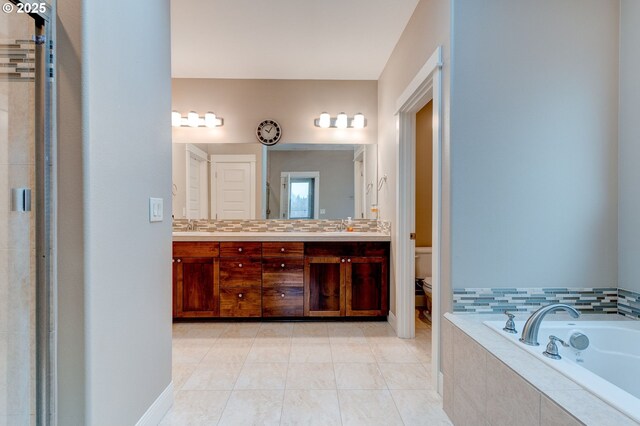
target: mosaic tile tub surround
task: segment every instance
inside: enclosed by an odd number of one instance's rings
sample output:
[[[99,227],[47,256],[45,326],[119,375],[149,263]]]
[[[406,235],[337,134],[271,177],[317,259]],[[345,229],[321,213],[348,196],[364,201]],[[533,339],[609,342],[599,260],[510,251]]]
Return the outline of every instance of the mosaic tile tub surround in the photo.
[[[200,220],[192,220],[193,230],[205,232],[332,232],[339,231],[342,221],[340,220],[210,220],[202,219]],[[385,221],[362,219],[352,220],[352,225],[355,232],[372,232],[390,234],[390,222]],[[173,228],[174,232],[184,232],[188,230],[190,220],[184,219],[174,219],[173,224]]]
[[[618,289],[618,312],[622,315],[632,318],[636,319],[640,319],[640,293],[634,292],[628,290],[622,289]]]
[[[476,288],[454,289],[453,302],[454,312],[483,313],[500,313],[506,310],[514,312],[531,312],[542,306],[554,303],[563,303],[573,306],[583,313],[618,313],[618,289],[613,287],[605,288]]]

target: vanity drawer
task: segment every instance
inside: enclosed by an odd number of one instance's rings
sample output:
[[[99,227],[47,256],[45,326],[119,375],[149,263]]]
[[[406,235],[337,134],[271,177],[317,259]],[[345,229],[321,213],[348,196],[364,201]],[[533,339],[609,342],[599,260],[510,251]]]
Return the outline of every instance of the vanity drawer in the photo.
[[[260,317],[262,313],[262,300],[260,288],[249,286],[239,286],[235,287],[220,287],[220,317]]]
[[[220,242],[220,257],[262,257],[262,244],[259,242]]]
[[[173,242],[173,257],[219,257],[219,242]]]
[[[304,307],[303,297],[304,291],[302,286],[275,286],[273,287],[264,287],[262,291],[262,315],[265,317],[303,317]]]
[[[302,258],[304,255],[304,243],[300,242],[264,242],[262,246],[263,257],[298,257]]]
[[[263,259],[262,270],[262,278],[263,286],[275,286],[279,285],[286,286],[302,286],[304,277],[304,261],[302,258],[298,259],[294,258],[271,258],[267,259]]]
[[[259,260],[240,258],[233,259],[220,259],[220,272],[219,274],[221,287],[234,287],[249,286],[260,287],[262,280],[262,266]]]

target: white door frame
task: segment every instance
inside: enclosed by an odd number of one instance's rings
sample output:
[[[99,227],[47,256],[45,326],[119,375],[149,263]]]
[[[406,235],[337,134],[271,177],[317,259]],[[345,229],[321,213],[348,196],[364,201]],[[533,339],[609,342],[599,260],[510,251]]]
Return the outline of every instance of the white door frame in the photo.
[[[319,219],[319,196],[320,182],[319,184],[320,174],[318,171],[304,172],[283,172],[281,174],[280,206],[280,216],[282,216],[286,211],[286,217],[281,217],[283,219],[289,219],[290,190],[290,182],[291,178],[314,178],[314,204],[313,219]],[[282,185],[282,181],[286,179],[286,192]],[[287,196],[283,196],[285,191]]]
[[[396,263],[395,279],[397,300],[396,309],[396,330],[399,337],[415,338],[415,241],[410,238],[410,234],[415,232],[415,153],[416,149],[415,134],[416,113],[432,99],[433,103],[433,209],[432,274],[433,281],[432,306],[432,377],[439,378],[440,365],[439,364],[441,292],[441,249],[442,175],[441,154],[443,141],[442,132],[443,115],[442,106],[442,49],[440,45],[409,84],[398,99],[396,104],[397,138],[399,150],[398,159],[398,198],[396,216],[398,222],[396,240],[396,259],[402,259]],[[441,386],[439,382],[438,389],[441,394]]]
[[[207,187],[208,179],[208,164],[207,153],[191,144],[186,144],[185,148],[186,152],[186,187],[185,192],[186,200],[185,204],[186,210],[186,215],[188,219],[206,219],[210,218],[209,211],[209,202],[208,204],[209,192]],[[196,156],[200,163],[200,208],[201,216],[205,217],[193,218],[189,217],[190,183],[190,161],[191,155]]]
[[[217,165],[221,163],[250,163],[250,207],[251,219],[256,219],[256,156],[252,154],[250,155],[210,155],[211,169],[211,214],[212,218],[217,218],[217,191],[216,187],[217,179]]]

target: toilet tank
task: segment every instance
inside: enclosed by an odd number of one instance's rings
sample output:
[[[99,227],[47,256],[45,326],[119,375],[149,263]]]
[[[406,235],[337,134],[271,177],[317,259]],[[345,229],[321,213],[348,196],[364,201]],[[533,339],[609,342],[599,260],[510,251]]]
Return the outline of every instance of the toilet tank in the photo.
[[[415,250],[416,257],[415,262],[415,274],[416,278],[423,278],[432,276],[432,247],[416,247]]]

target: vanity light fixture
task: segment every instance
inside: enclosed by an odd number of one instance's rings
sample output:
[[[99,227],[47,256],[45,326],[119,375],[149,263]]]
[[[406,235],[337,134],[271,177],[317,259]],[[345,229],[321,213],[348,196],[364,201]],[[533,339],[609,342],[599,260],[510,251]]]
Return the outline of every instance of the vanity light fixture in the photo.
[[[200,117],[198,113],[194,111],[190,111],[185,118],[178,111],[172,111],[171,120],[173,127],[190,127],[194,128],[201,127],[213,128],[223,126],[224,124],[224,119],[211,112],[207,112],[204,117]]]
[[[367,126],[367,121],[362,113],[357,113],[351,118],[348,117],[346,113],[342,112],[338,114],[334,119],[326,112],[322,112],[319,118],[314,119],[314,126],[322,128],[340,128],[338,129],[352,128],[361,129]]]

